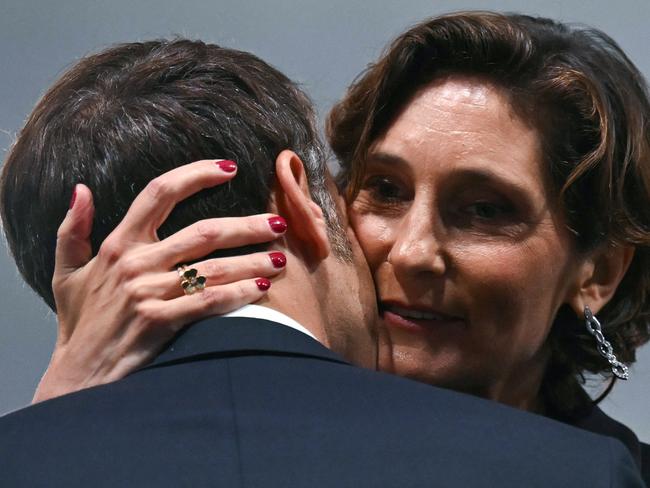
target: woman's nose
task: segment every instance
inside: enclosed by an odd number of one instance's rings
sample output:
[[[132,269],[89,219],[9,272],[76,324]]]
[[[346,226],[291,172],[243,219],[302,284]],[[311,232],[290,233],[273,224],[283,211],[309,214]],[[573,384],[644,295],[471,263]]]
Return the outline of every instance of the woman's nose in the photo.
[[[411,274],[431,273],[437,275],[445,274],[446,266],[442,244],[438,236],[439,232],[430,212],[423,213],[413,212],[403,219],[395,233],[396,238],[386,260],[394,267],[396,273]]]

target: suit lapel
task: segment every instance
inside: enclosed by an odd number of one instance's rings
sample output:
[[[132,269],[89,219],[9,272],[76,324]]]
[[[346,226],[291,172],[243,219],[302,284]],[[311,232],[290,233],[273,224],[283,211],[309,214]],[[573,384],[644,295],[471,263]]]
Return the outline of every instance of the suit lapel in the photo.
[[[214,317],[192,324],[176,337],[153,362],[140,369],[146,369],[205,355],[218,355],[275,354],[307,356],[348,364],[348,362],[307,335],[282,324],[259,319],[234,317],[230,318]]]

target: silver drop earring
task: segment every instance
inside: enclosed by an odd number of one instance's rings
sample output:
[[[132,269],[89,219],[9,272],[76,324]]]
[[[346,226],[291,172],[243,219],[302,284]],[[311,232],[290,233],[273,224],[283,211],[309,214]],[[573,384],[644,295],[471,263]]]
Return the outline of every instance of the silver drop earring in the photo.
[[[618,360],[613,352],[613,348],[610,342],[606,340],[602,332],[602,328],[600,323],[593,314],[589,307],[585,305],[584,313],[587,330],[594,336],[597,342],[597,346],[599,353],[609,362],[613,374],[620,379],[627,380],[629,377],[628,367],[619,361]]]

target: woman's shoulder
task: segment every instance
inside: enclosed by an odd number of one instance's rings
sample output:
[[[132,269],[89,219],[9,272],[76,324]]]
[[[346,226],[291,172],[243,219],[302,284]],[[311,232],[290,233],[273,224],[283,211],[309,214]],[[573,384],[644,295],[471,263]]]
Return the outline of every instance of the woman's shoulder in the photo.
[[[641,468],[642,476],[646,484],[650,486],[650,444],[641,443],[641,460],[642,464]]]
[[[610,417],[597,406],[593,406],[592,408],[568,422],[572,425],[579,428],[618,439],[629,448],[634,447],[630,450],[636,451],[637,457],[640,458],[641,448],[640,442],[632,430],[620,422]]]
[[[646,484],[650,482],[650,444],[641,443],[633,431],[622,423],[610,417],[597,406],[594,406],[581,414],[565,421],[567,423],[581,429],[615,438],[622,442],[628,449],[641,471]]]

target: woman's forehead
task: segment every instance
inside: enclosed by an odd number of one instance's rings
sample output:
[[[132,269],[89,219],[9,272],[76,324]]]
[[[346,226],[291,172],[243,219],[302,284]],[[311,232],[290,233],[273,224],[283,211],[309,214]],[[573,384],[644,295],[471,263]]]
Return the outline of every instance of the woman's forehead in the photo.
[[[541,156],[541,143],[537,131],[520,119],[513,111],[507,96],[497,87],[470,79],[450,79],[442,83],[431,85],[417,94],[399,115],[381,138],[373,144],[369,153],[371,159],[375,153],[391,154],[411,162],[444,162],[456,164],[463,162],[504,166],[510,163],[515,167],[530,163],[538,167]]]

